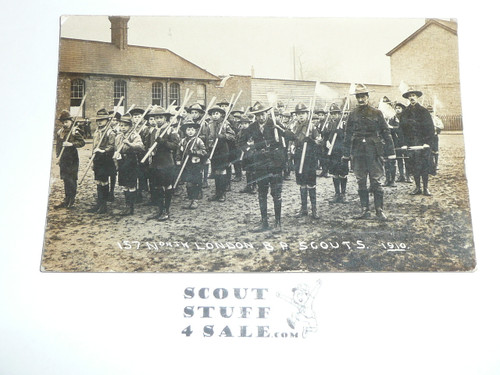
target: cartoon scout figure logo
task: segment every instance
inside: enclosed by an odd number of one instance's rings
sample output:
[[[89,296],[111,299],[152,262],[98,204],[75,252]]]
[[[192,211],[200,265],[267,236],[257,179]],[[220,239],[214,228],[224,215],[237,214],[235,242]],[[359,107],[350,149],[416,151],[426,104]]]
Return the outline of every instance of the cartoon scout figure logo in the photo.
[[[296,307],[297,311],[291,314],[291,315],[287,320],[289,326],[293,329],[300,330],[302,327],[302,337],[306,338],[309,333],[317,331],[317,321],[312,306],[316,295],[321,284],[321,280],[317,280],[315,284],[312,288],[305,284],[300,284],[291,290],[293,294],[291,297],[282,295],[278,292],[276,296],[282,299]]]

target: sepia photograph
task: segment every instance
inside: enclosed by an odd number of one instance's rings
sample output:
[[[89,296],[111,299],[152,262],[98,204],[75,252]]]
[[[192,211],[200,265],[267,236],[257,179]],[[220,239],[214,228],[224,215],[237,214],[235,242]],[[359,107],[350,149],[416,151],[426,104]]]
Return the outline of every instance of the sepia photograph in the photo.
[[[61,16],[52,162],[47,215],[41,270],[48,272],[234,272],[473,271],[476,264],[466,175],[460,83],[458,52],[458,22],[454,19],[428,18],[418,19],[95,16]],[[331,35],[336,42],[326,45],[320,42],[324,35]],[[267,42],[269,28],[274,30],[272,43]]]
[[[3,54],[1,76],[3,182],[0,197],[0,374],[134,375],[139,374],[269,374],[496,375],[500,373],[500,308],[497,302],[500,258],[495,215],[498,211],[496,164],[499,134],[495,112],[498,62],[495,46],[499,34],[496,8],[485,0],[469,3],[425,1],[416,2],[237,2],[226,0],[175,2],[89,0],[85,2],[50,0],[46,2],[6,2],[1,15]]]

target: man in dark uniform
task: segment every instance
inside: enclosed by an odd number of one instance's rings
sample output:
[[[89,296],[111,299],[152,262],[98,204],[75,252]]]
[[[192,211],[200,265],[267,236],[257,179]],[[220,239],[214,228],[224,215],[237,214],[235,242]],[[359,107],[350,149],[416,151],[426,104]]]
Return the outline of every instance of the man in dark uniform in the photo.
[[[241,142],[246,143],[252,140],[255,151],[253,169],[258,188],[258,197],[261,216],[261,222],[255,231],[264,231],[270,229],[268,221],[267,206],[267,197],[269,189],[273,198],[275,219],[274,230],[281,231],[281,210],[282,200],[281,196],[283,180],[282,173],[285,164],[283,140],[284,132],[279,123],[275,125],[268,112],[273,107],[267,107],[256,101],[250,113],[256,116],[256,121],[249,125],[247,131],[242,135]]]
[[[291,130],[286,131],[287,138],[293,140],[295,148],[294,159],[296,182],[300,187],[301,207],[297,217],[308,216],[307,204],[308,192],[310,199],[313,219],[318,219],[319,217],[317,213],[316,186],[317,146],[321,143],[321,138],[318,130],[311,125],[309,130],[309,110],[304,103],[298,103],[295,108],[296,120],[293,125]],[[307,143],[301,174],[300,169],[302,154],[306,143]]]
[[[377,218],[381,220],[388,220],[383,210],[383,195],[382,180],[384,176],[383,158],[386,154],[389,159],[396,159],[394,147],[389,128],[381,111],[369,105],[369,91],[365,85],[357,84],[354,92],[358,105],[350,114],[346,124],[343,156],[344,160],[352,159],[353,169],[358,184],[358,188],[362,209],[362,214],[356,218],[368,220],[371,216],[369,205],[369,192],[366,179],[370,178],[370,188],[374,195],[374,202]]]
[[[411,167],[411,171],[414,177],[415,183],[415,189],[409,194],[414,195],[422,194],[429,197],[431,194],[428,188],[428,179],[430,167],[431,150],[430,146],[432,142],[434,134],[434,125],[431,115],[423,106],[418,103],[418,98],[422,96],[422,92],[411,88],[403,94],[404,98],[408,99],[410,103],[401,115],[400,123],[404,134],[405,144],[403,148],[418,146],[418,149],[409,150],[409,160]],[[421,181],[423,184],[423,192],[421,188]]]
[[[342,159],[344,136],[344,123],[340,122],[346,120],[341,118],[341,110],[336,103],[332,103],[329,109],[330,113],[330,122],[328,125],[328,129],[325,133],[327,154],[331,148],[332,151],[329,157],[329,170],[333,177],[333,182],[335,194],[334,198],[330,203],[344,203],[345,199],[347,180],[347,176],[349,171],[348,162]]]
[[[97,204],[88,211],[101,214],[108,212],[106,203],[109,199],[110,191],[109,178],[116,175],[116,168],[112,158],[114,153],[115,137],[115,132],[108,126],[108,122],[112,116],[104,109],[100,109],[97,113],[96,121],[97,127],[93,137],[93,154],[95,154],[93,162],[94,177],[97,187]]]
[[[64,181],[64,187],[65,197],[63,202],[55,206],[55,208],[70,208],[74,205],[77,189],[77,184],[79,164],[79,158],[77,148],[83,147],[85,145],[85,141],[81,132],[75,125],[71,130],[73,119],[68,111],[62,111],[59,120],[63,126],[57,133],[56,146],[56,155],[59,155],[60,178]]]
[[[237,146],[236,141],[233,142],[229,142],[229,146],[231,157],[231,163],[234,168],[234,177],[233,182],[240,182],[242,178],[242,169],[241,162],[239,159],[240,155],[240,151]],[[236,136],[239,132],[240,128],[241,117],[243,114],[243,112],[239,110],[232,110],[230,116],[228,120],[233,131]],[[231,167],[227,172],[231,173]]]

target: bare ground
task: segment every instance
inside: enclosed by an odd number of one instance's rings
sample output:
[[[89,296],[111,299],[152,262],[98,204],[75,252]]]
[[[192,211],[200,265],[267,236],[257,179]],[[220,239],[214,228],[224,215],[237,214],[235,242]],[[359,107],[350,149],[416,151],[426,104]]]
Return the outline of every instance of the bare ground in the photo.
[[[146,221],[156,208],[137,204],[134,216],[122,217],[118,215],[124,204],[124,198],[118,186],[108,214],[98,215],[85,212],[94,204],[96,191],[91,170],[79,187],[75,208],[56,210],[52,207],[63,199],[63,183],[58,177],[58,167],[53,165],[41,270],[59,272],[271,272],[294,271],[325,272],[360,271],[462,271],[475,269],[475,261],[467,185],[464,173],[464,157],[463,136],[459,134],[442,134],[440,140],[440,161],[438,175],[429,177],[432,197],[408,195],[415,186],[407,183],[398,183],[396,188],[385,188],[385,208],[390,220],[386,222],[352,219],[361,211],[354,176],[349,174],[347,189],[348,203],[331,205],[327,202],[333,197],[332,178],[318,178],[318,206],[319,220],[312,220],[310,216],[298,219],[294,217],[300,205],[299,189],[294,180],[285,181],[283,189],[282,232],[278,234],[272,232],[254,233],[252,230],[260,218],[257,196],[237,193],[244,186],[244,182],[234,183],[225,203],[208,202],[207,198],[213,193],[213,179],[210,188],[204,190],[205,197],[197,210],[181,210],[185,193],[174,197],[171,210],[171,219],[167,222]],[[91,154],[88,143],[80,152],[80,169],[85,169]],[[273,222],[272,197],[268,198],[270,222]]]

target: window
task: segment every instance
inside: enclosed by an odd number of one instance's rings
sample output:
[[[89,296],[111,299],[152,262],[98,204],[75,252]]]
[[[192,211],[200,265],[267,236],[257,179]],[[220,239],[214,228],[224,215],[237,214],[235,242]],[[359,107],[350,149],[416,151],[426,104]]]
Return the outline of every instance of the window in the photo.
[[[173,103],[175,100],[175,105],[178,106],[181,104],[180,101],[180,85],[177,83],[171,83],[169,86],[169,105]]]
[[[196,88],[197,101],[195,101],[199,104],[206,106],[206,86],[202,84],[198,84]]]
[[[163,100],[162,102],[163,96],[163,84],[160,82],[156,82],[152,84],[152,105],[156,105],[161,106],[163,105]]]
[[[127,95],[126,88],[126,82],[123,80],[119,80],[114,82],[114,111],[119,112],[123,115],[126,102]],[[124,98],[120,107],[117,107],[118,104],[122,95]]]
[[[84,96],[85,92],[85,81],[81,79],[76,79],[71,81],[70,107],[70,114],[73,116],[79,116],[84,117],[84,108],[82,108],[82,113],[78,114],[78,111]]]

